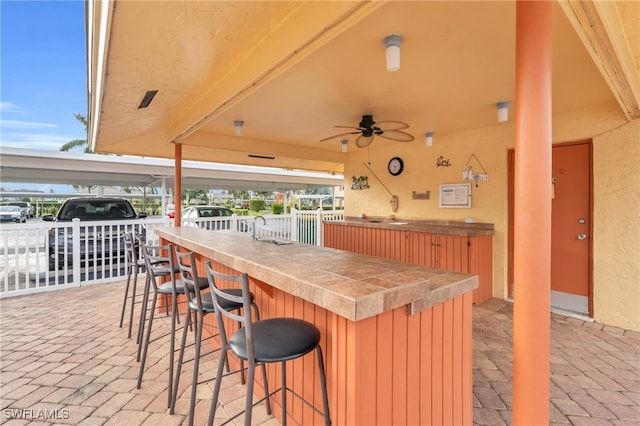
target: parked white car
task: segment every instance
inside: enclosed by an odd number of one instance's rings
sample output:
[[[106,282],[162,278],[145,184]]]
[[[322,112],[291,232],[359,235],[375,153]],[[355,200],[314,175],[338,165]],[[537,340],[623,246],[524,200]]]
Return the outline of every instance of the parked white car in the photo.
[[[0,206],[0,222],[9,222],[22,223],[26,222],[26,216],[24,212],[20,207],[16,206],[4,205],[6,206]]]

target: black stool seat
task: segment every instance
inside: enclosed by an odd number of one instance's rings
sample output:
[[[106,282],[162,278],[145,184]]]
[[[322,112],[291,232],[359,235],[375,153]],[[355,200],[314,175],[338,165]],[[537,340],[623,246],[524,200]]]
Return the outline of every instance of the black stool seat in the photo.
[[[320,344],[321,333],[315,325],[303,320],[292,318],[275,318],[258,321],[253,323],[253,334],[254,354],[256,362],[265,362],[269,363],[296,359],[314,350]],[[247,361],[247,342],[245,330],[241,329],[233,334],[229,340],[230,349],[239,357]]]

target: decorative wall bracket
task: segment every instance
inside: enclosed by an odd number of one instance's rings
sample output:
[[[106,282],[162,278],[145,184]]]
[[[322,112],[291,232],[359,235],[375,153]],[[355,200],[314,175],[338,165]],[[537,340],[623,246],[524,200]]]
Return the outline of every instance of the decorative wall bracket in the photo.
[[[467,162],[465,167],[462,171],[462,179],[465,181],[475,181],[475,186],[478,187],[478,181],[485,181],[489,179],[489,176],[477,157],[472,153]],[[475,172],[472,167],[470,163],[473,158],[476,161],[482,171],[482,173]]]
[[[369,189],[368,178],[367,176],[363,176],[355,177],[357,176],[352,176],[352,180],[351,189],[354,190],[358,190]]]

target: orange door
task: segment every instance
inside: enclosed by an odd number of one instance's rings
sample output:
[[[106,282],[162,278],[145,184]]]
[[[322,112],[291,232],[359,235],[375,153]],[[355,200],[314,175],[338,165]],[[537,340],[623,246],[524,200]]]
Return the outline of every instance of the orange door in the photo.
[[[590,262],[591,238],[591,146],[589,142],[554,146],[552,150],[552,178],[553,182],[552,219],[551,284],[551,303],[553,307],[592,315],[590,279],[591,275]],[[508,155],[509,165],[509,249],[508,254],[509,262],[508,275],[509,285],[508,294],[512,297],[514,284],[513,279],[513,192],[514,166],[513,149]]]
[[[551,285],[553,306],[588,314],[589,283],[590,221],[590,144],[582,144],[558,146],[553,148],[552,163],[552,182],[553,186],[552,217]]]

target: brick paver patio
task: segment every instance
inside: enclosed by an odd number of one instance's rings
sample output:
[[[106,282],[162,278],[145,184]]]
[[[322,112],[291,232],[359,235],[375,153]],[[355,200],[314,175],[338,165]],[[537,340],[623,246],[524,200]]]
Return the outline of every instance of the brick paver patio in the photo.
[[[77,424],[83,425],[179,425],[186,422],[190,393],[191,363],[185,364],[175,414],[169,416],[166,402],[168,338],[154,343],[150,348],[144,380],[140,390],[135,389],[139,363],[135,362],[136,341],[126,337],[126,329],[118,326],[124,282],[83,287],[0,300],[0,424],[15,425]],[[640,334],[559,315],[552,314],[551,393],[550,419],[552,424],[591,425],[640,425]],[[509,303],[494,299],[474,308],[474,423],[480,425],[507,425],[511,423],[512,331],[512,307]],[[217,411],[216,425],[243,406],[244,388],[235,374],[223,380],[222,408]],[[206,421],[212,392],[212,382],[198,386],[195,423],[202,424]],[[215,374],[216,354],[203,358],[200,369],[204,380]],[[277,421],[259,407],[254,413],[254,424],[275,425]],[[166,317],[159,315],[158,327],[168,327]],[[234,423],[244,423],[241,416]]]

